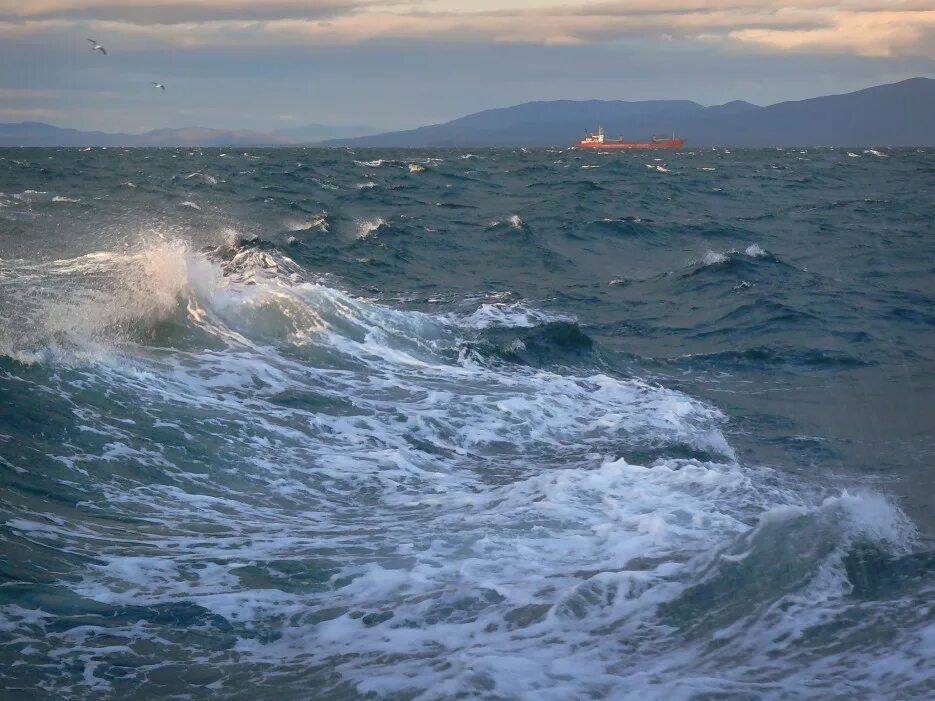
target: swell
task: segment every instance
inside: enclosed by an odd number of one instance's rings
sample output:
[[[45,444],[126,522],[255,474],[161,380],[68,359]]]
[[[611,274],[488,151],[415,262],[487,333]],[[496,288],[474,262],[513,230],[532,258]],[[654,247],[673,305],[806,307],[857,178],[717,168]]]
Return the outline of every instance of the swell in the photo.
[[[605,697],[840,698],[845,695],[926,698],[932,561],[898,504],[865,489],[843,493],[839,485],[868,484],[867,475],[836,475],[823,463],[840,445],[805,436],[829,448],[798,468],[787,463],[794,427],[783,423],[775,464],[731,443],[740,431],[759,442],[765,423],[735,407],[782,368],[799,381],[802,368],[824,367],[833,388],[873,369],[877,327],[853,338],[861,351],[830,343],[852,297],[819,296],[835,283],[813,260],[767,232],[685,224],[681,239],[673,208],[694,220],[704,199],[688,191],[689,166],[649,173],[642,162],[602,162],[586,175],[648,173],[633,186],[671,194],[670,176],[683,180],[677,207],[663,196],[621,206],[585,185],[596,200],[552,206],[527,181],[545,182],[555,165],[525,154],[519,184],[506,179],[507,155],[495,151],[463,163],[491,165],[469,187],[490,181],[496,197],[441,193],[455,157],[410,174],[411,156],[374,167],[327,153],[346,173],[292,165],[309,156],[296,151],[280,162],[267,153],[180,167],[171,188],[190,188],[204,208],[182,233],[125,248],[98,243],[99,254],[42,262],[7,259],[0,263],[4,354],[0,363],[0,476],[3,480],[0,660],[5,685],[55,696],[409,697],[536,698]],[[246,179],[251,233],[219,243],[193,224],[239,206],[222,194]],[[722,200],[747,201],[738,174],[748,156],[702,155],[717,163]],[[678,364],[653,378],[638,353],[661,337]],[[727,391],[706,402],[687,378],[713,365]],[[582,229],[581,249],[543,276],[542,256]],[[634,350],[626,373],[606,348],[627,333]],[[926,300],[922,286],[917,296],[876,293],[909,309]],[[286,183],[259,194],[248,191],[287,170]],[[594,274],[582,261],[586,248],[608,263]],[[357,220],[387,222],[357,239]],[[442,215],[434,202],[476,205]],[[372,172],[376,185],[357,196],[355,185]],[[605,269],[632,281],[609,287]],[[639,259],[643,243],[661,258]],[[755,239],[770,250],[744,250]]]

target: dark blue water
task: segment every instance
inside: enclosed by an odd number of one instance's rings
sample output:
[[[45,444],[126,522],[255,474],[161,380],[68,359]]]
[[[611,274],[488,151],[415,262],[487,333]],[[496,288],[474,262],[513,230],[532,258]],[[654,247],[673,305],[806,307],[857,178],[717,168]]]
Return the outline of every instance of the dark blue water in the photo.
[[[918,150],[765,150],[606,154],[561,151],[127,150],[7,149],[0,152],[0,683],[7,698],[452,699],[923,699],[935,696],[935,471],[935,153]]]

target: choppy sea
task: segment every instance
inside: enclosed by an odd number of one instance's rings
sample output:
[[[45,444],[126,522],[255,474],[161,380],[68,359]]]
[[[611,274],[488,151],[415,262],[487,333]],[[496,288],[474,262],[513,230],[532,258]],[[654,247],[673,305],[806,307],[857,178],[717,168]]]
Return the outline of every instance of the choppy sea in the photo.
[[[935,150],[711,150],[602,154],[568,150],[376,151],[243,149],[1,149],[0,174],[0,696],[13,699],[726,699],[932,699],[935,684]]]

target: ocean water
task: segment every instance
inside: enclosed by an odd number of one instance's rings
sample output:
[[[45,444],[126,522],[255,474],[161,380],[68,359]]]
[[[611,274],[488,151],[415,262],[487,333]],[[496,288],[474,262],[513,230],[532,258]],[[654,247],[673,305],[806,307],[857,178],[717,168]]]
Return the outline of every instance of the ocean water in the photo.
[[[0,696],[21,699],[929,699],[935,697],[935,152],[928,150],[724,150],[615,154],[553,150],[425,151],[121,149],[5,149],[0,158]]]

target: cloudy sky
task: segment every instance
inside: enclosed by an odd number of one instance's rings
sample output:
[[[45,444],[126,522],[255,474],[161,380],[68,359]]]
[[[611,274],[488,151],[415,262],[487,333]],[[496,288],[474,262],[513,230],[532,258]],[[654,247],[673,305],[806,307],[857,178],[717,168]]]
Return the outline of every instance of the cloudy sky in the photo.
[[[740,98],[763,104],[851,90],[914,76],[935,77],[935,2],[931,0],[457,0],[199,0],[0,0],[0,121],[38,120],[85,129],[134,131],[194,125],[267,130],[311,123],[367,124],[386,129],[444,121],[473,111],[536,99],[630,99],[687,98],[709,105]],[[91,51],[88,36],[108,47],[107,57]],[[165,82],[167,92],[153,90],[148,81]]]

